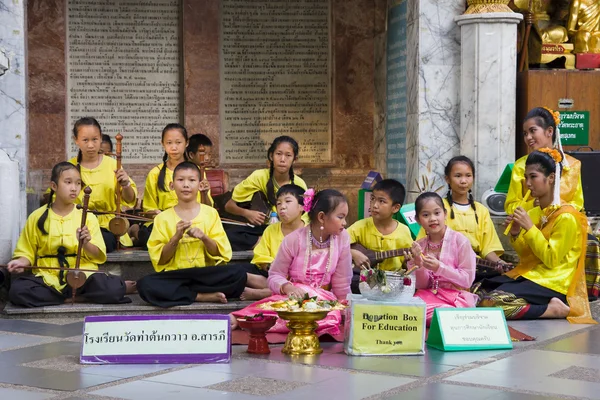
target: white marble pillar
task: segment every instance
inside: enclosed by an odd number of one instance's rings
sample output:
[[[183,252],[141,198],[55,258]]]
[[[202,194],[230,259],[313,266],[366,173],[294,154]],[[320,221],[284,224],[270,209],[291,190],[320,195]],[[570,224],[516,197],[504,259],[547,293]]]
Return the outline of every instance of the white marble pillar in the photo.
[[[11,160],[18,161],[19,165],[19,184],[20,188],[19,199],[20,208],[12,211],[20,216],[20,227],[24,224],[26,213],[26,177],[27,155],[26,92],[25,80],[26,74],[25,51],[25,2],[21,0],[0,0],[0,149],[5,150]],[[0,220],[0,227],[6,229],[2,224]],[[4,190],[0,186],[0,193]]]
[[[407,130],[406,153],[408,201],[414,200],[418,190],[415,180],[421,181],[424,175],[428,178],[429,186],[426,190],[434,190],[442,186],[438,193],[444,195],[447,187],[443,178],[445,165],[452,157],[459,154],[460,69],[460,31],[453,19],[465,11],[465,0],[408,0],[407,31]]]
[[[477,200],[488,189],[493,188],[506,165],[515,159],[516,78],[516,64],[517,24],[523,19],[520,13],[483,13],[457,16],[455,19],[461,30],[461,92],[460,115],[460,153],[472,159],[475,164],[476,172],[474,187],[474,194]]]

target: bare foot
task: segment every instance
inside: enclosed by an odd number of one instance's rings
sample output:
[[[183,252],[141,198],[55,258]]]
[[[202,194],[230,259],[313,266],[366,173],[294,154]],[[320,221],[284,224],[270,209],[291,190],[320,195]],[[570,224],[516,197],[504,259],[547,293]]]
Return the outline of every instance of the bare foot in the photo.
[[[240,296],[240,299],[244,301],[251,300],[260,300],[267,297],[271,295],[272,293],[270,289],[257,289],[246,287],[243,292]]]
[[[198,293],[196,297],[196,302],[208,302],[227,303],[227,299],[225,295],[223,293],[219,292],[216,292],[212,293]]]
[[[125,281],[126,289],[126,294],[132,294],[137,293],[137,282],[135,281]]]
[[[261,289],[268,288],[267,278],[261,275],[251,274],[252,273],[247,273],[247,279],[246,286],[252,288],[257,289]]]
[[[238,322],[236,317],[231,314],[229,314],[231,330],[234,330],[238,328]]]
[[[540,318],[553,318],[557,319],[562,318],[566,318],[570,311],[570,307],[557,298],[552,298],[549,303],[547,309],[544,313]]]

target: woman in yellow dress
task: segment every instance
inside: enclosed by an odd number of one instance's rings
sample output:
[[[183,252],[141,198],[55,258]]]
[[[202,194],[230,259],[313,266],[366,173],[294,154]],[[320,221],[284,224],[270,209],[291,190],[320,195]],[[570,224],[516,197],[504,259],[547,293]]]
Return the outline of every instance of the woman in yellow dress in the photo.
[[[527,212],[523,207],[517,207],[512,215],[508,217],[507,224],[512,222],[511,241],[520,258],[520,262],[517,267],[501,276],[484,280],[474,291],[481,299],[478,305],[484,307],[501,307],[508,319],[566,318],[573,323],[595,323],[591,316],[586,290],[584,265],[587,227],[587,218],[572,205],[562,203],[559,195],[563,154],[555,149],[542,148],[531,153],[526,160],[525,178],[527,187],[533,197],[540,204]]]

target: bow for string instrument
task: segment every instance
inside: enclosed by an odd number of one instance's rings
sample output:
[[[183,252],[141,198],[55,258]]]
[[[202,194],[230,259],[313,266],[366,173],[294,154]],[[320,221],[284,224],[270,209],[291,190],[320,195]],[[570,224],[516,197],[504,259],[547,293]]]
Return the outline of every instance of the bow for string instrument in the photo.
[[[120,236],[124,235],[128,232],[129,226],[129,222],[127,218],[122,217],[121,208],[121,193],[122,189],[121,185],[117,182],[118,187],[116,191],[116,207],[115,216],[109,223],[109,230],[116,236],[117,242],[117,248],[120,248]],[[123,137],[120,132],[115,136],[116,142],[116,149],[117,171],[122,168],[122,143]]]
[[[206,174],[205,172],[206,164],[205,158],[206,154],[205,145],[200,145],[198,149],[199,166],[200,172],[200,180],[201,182],[205,180]],[[201,203],[204,204],[210,205],[208,197],[208,191],[200,191],[201,199]]]
[[[85,274],[81,271],[79,271],[83,245],[83,240],[80,235],[78,242],[77,254],[76,255],[75,269],[67,271],[66,278],[66,282],[72,289],[72,304],[76,303],[75,302],[76,290],[84,285],[87,278]],[[88,185],[84,190],[83,206],[82,211],[82,217],[80,226],[80,230],[86,226],[87,213],[90,197],[92,190]]]

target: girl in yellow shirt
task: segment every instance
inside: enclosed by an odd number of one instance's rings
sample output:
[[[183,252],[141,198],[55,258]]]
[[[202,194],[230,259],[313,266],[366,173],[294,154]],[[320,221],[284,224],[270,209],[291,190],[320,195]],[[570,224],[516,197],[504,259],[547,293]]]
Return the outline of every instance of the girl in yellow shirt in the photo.
[[[523,125],[523,133],[525,142],[530,152],[544,148],[557,148],[559,152],[563,154],[562,171],[560,186],[560,199],[565,203],[570,204],[578,211],[583,210],[584,202],[581,178],[581,161],[563,153],[559,134],[557,127],[560,122],[557,112],[542,107],[538,107],[531,110],[526,116]],[[513,167],[510,185],[504,209],[508,214],[512,214],[519,204],[527,191],[525,179],[525,167],[527,155],[517,160]],[[522,206],[527,211],[533,208],[535,199],[531,199]]]
[[[117,170],[117,160],[101,154],[102,133],[100,125],[96,119],[90,117],[86,117],[78,120],[75,124],[73,130],[75,141],[80,150],[76,158],[69,161],[80,170],[82,182],[86,186],[90,186],[92,190],[89,205],[90,211],[111,212],[116,211],[116,190],[121,191],[121,202],[122,206],[134,207],[136,203],[137,190],[134,182],[123,169]],[[108,230],[110,220],[115,217],[112,213],[97,216],[105,243],[107,252],[112,252],[118,247],[115,235]],[[126,234],[120,237],[121,244],[125,246],[132,246],[132,242],[129,236]],[[81,192],[76,203],[81,204],[83,197],[83,192]]]
[[[562,153],[554,149],[542,148],[531,153],[526,160],[525,176],[527,188],[531,191],[531,196],[539,201],[539,205],[528,212],[522,207],[516,208],[514,214],[508,217],[507,222],[513,224],[510,231],[512,243],[520,258],[519,266],[504,275],[483,281],[480,289],[474,288],[481,299],[479,306],[490,307],[502,307],[508,319],[567,318],[574,323],[596,323],[592,320],[586,290],[584,265],[587,223],[586,217],[570,204],[561,204],[560,189]]]
[[[80,174],[76,167],[68,162],[62,162],[54,166],[51,177],[51,190],[48,204],[34,211],[28,218],[17,244],[12,260],[8,265],[8,271],[14,273],[22,273],[25,267],[32,266],[74,268],[79,239],[84,240],[80,265],[81,269],[98,270],[98,265],[106,262],[106,250],[97,218],[91,214],[87,215],[86,225],[81,229],[82,211],[75,207],[75,203],[81,190],[82,182]],[[62,304],[68,298],[72,297],[72,289],[67,285],[65,272],[40,268],[33,268],[31,276],[18,277],[12,284],[9,293],[10,302],[25,307],[36,307]],[[98,303],[124,303],[132,301],[124,296],[128,286],[119,277],[102,273],[84,272],[87,278],[85,284],[77,290],[77,296],[86,301]]]
[[[156,166],[148,173],[145,184],[143,200],[142,205],[144,212],[157,215],[177,204],[177,196],[172,187],[173,179],[173,171],[176,166],[187,160],[187,155],[186,148],[188,144],[188,134],[185,127],[177,123],[170,123],[162,130],[161,143],[165,151],[163,158],[163,163]],[[137,239],[137,244],[145,248],[154,224],[148,223],[139,227],[139,232],[134,228],[132,232]],[[201,196],[200,192],[204,191],[208,192],[210,187],[207,181],[200,181],[200,190],[197,196],[197,201],[201,203]],[[212,206],[212,203],[209,198],[207,205]]]
[[[238,216],[244,217],[247,221],[255,226],[254,230],[236,227],[227,227],[228,236],[235,250],[245,250],[252,249],[256,244],[258,239],[264,230],[269,216],[263,212],[247,209],[243,203],[249,204],[256,193],[260,193],[272,211],[276,211],[276,194],[280,187],[286,184],[294,184],[306,190],[306,184],[300,177],[294,174],[293,165],[299,155],[299,146],[294,138],[287,136],[280,136],[275,139],[269,148],[267,154],[269,168],[257,170],[235,187],[231,198],[224,206],[226,212]]]
[[[148,241],[149,256],[157,273],[145,276],[138,282],[137,287],[140,297],[151,304],[162,307],[169,307],[179,305],[188,305],[194,302],[227,302],[227,298],[240,296],[247,283],[254,287],[253,281],[254,277],[237,267],[223,265],[231,259],[232,251],[217,212],[214,208],[198,203],[197,199],[200,182],[200,171],[194,163],[187,161],[179,164],[173,171],[173,187],[179,202],[173,207],[157,215],[154,221],[154,227]]]
[[[249,273],[259,275],[263,279],[257,280],[261,287],[246,287],[240,298],[243,300],[259,300],[272,295],[267,283],[268,272],[270,265],[273,261],[285,236],[306,225],[302,218],[303,214],[304,197],[303,196],[305,190],[297,185],[289,184],[282,186],[277,193],[277,198],[276,207],[280,222],[268,226],[265,230],[257,245],[254,249],[254,255],[250,264],[242,264]]]

